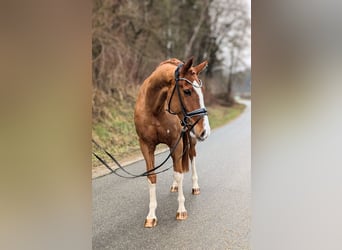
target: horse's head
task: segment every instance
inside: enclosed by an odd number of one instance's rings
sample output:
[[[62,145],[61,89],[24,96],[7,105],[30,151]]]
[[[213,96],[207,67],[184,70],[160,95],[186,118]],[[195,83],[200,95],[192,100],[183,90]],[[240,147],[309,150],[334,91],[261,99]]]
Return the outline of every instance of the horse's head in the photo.
[[[196,66],[192,66],[193,62],[193,58],[190,58],[181,68],[179,74],[178,81],[178,90],[174,90],[178,92],[173,94],[178,96],[179,98],[172,97],[174,103],[173,106],[174,107],[179,111],[177,113],[181,120],[186,122],[191,128],[193,124],[194,125],[191,131],[196,137],[198,139],[202,141],[208,137],[210,133],[210,127],[204,103],[203,90],[202,81],[197,77],[200,73],[207,65],[207,61],[205,61]]]

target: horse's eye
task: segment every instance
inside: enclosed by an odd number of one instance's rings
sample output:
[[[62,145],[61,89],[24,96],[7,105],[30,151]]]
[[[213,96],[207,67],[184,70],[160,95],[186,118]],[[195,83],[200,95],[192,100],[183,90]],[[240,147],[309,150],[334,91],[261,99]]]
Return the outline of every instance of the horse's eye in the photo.
[[[191,90],[189,89],[184,89],[184,94],[187,96],[191,96]]]

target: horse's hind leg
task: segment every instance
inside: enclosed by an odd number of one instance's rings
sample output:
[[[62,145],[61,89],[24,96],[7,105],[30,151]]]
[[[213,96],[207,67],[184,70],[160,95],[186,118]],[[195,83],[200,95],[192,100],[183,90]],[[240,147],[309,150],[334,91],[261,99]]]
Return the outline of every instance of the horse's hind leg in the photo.
[[[156,192],[156,176],[157,175],[154,174],[147,176],[148,180],[149,192],[150,201],[149,202],[149,212],[145,220],[144,228],[151,228],[156,226],[157,224],[157,218],[155,212],[157,207]],[[146,169],[149,170],[153,168],[154,166],[154,156],[155,146],[150,146],[144,142],[140,140],[140,144],[141,150],[145,159],[146,165]]]
[[[176,180],[174,177],[173,182],[171,186],[170,191],[171,192],[178,192],[178,185]]]
[[[200,188],[198,182],[198,177],[196,167],[196,161],[194,156],[191,160],[192,184],[192,194],[195,195],[199,195],[200,193]],[[175,178],[173,180],[172,186],[171,184],[170,192],[178,192],[178,184]]]

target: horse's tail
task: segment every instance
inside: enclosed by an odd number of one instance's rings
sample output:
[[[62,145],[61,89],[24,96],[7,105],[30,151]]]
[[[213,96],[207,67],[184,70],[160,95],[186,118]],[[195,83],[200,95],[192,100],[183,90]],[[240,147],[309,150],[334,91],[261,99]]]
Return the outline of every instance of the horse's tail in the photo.
[[[189,133],[184,133],[183,138],[183,147],[182,164],[182,172],[184,173],[189,171],[189,161],[190,145],[190,141],[191,139]]]

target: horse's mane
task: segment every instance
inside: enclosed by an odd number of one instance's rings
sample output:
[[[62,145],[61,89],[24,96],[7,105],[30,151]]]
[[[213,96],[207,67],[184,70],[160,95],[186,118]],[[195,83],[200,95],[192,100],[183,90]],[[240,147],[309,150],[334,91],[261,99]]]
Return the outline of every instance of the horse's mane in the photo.
[[[169,64],[167,63],[172,64],[176,66],[177,66],[181,63],[184,63],[178,59],[174,58],[172,58],[167,60],[166,60],[162,62],[158,65],[158,67],[164,64]]]

